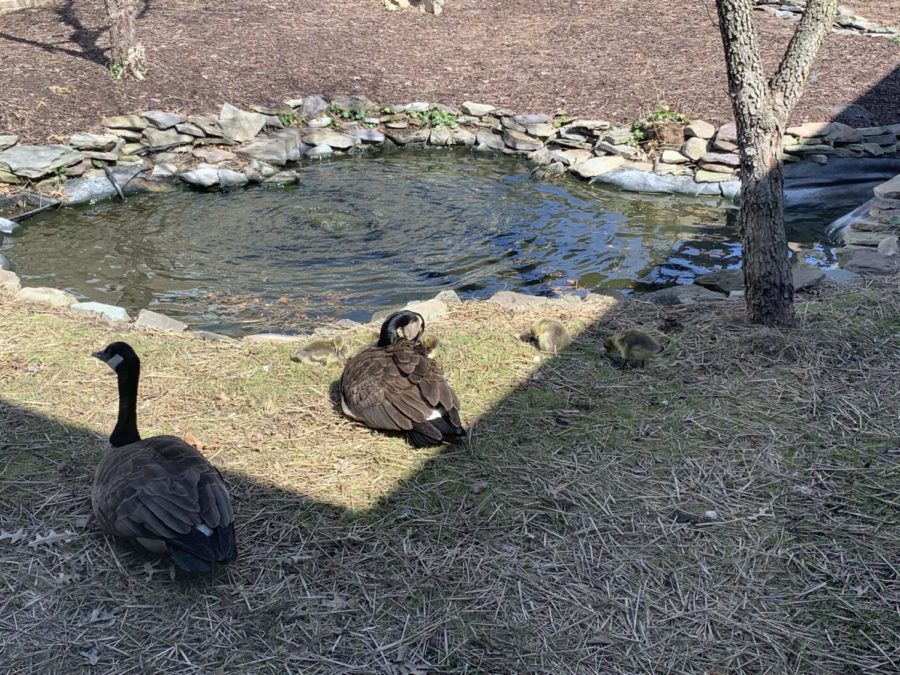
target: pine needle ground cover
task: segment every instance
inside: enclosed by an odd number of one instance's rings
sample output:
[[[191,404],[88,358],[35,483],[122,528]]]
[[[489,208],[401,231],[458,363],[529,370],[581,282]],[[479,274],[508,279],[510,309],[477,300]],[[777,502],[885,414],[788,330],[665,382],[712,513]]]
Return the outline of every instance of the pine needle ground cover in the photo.
[[[374,433],[341,417],[335,395],[340,366],[306,366],[289,360],[294,347],[211,342],[193,336],[126,331],[69,312],[0,299],[0,669],[5,672],[340,673],[569,673],[890,672],[900,667],[900,409],[900,290],[895,279],[870,286],[822,290],[797,302],[799,326],[784,333],[745,324],[741,302],[678,307],[605,303],[510,313],[488,303],[453,304],[451,314],[428,327],[442,341],[436,355],[460,397],[471,436],[464,446],[415,451],[400,438]],[[195,443],[224,474],[235,504],[240,560],[210,580],[171,579],[168,566],[139,556],[101,533],[90,516],[90,478],[116,414],[116,379],[89,354],[115,339],[127,339],[144,360],[138,418],[142,434],[177,433]],[[666,350],[642,370],[616,371],[599,352],[605,335],[633,325],[658,335]],[[518,338],[538,315],[560,318],[577,335],[572,346],[557,356],[542,355]]]

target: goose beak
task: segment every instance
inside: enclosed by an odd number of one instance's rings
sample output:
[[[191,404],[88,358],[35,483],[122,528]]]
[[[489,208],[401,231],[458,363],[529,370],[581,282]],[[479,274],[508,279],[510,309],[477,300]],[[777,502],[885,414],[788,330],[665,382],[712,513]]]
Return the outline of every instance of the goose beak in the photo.
[[[107,360],[104,354],[105,353],[101,351],[91,352],[91,356],[105,362]]]
[[[110,354],[100,351],[102,352],[92,352],[92,356],[104,362],[116,373],[119,366],[124,360],[123,357],[117,354]]]

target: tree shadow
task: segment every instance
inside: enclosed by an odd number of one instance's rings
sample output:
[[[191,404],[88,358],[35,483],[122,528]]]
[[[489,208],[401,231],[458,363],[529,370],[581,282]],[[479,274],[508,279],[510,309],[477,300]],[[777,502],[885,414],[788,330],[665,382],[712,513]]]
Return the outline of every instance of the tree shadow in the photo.
[[[898,67],[865,92],[850,105],[846,106],[836,106],[833,110],[833,121],[844,123],[854,127],[866,127],[877,126],[876,121],[887,119],[886,125],[900,123],[900,107],[897,103],[900,99],[900,67]]]
[[[36,47],[46,52],[64,54],[89,61],[103,66],[107,65],[106,50],[98,45],[98,40],[108,29],[105,24],[100,28],[91,28],[85,25],[79,17],[74,0],[66,0],[62,5],[54,10],[55,14],[61,19],[63,24],[72,29],[68,40],[79,46],[78,50],[60,46],[46,42],[42,42],[0,32],[0,39]],[[150,10],[150,0],[143,0],[141,8],[137,15],[137,19],[143,18]]]

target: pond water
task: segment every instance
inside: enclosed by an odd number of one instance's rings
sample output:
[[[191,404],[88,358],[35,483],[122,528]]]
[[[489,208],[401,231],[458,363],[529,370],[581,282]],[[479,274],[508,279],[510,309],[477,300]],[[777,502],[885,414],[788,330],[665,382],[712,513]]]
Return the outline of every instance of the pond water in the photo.
[[[224,193],[173,192],[50,212],[28,220],[6,252],[26,285],[47,285],[67,289],[80,297],[126,307],[132,314],[144,306],[184,320],[193,327],[238,334],[271,330],[305,330],[319,317],[365,320],[373,311],[454,288],[462,297],[485,297],[502,288],[543,295],[578,288],[639,289],[688,282],[697,274],[739,265],[741,253],[734,210],[709,200],[637,195],[569,179],[554,183],[533,180],[528,162],[508,157],[444,151],[407,151],[362,158],[345,158],[301,167],[299,185],[283,188],[257,188]],[[855,203],[787,210],[788,234],[794,251],[811,262],[832,263],[833,252],[824,235],[826,223],[854,207]]]

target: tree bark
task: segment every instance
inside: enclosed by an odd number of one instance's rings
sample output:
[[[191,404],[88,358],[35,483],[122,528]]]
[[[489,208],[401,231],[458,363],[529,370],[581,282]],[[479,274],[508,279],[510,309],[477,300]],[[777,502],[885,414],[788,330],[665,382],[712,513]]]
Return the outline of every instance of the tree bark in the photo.
[[[741,207],[738,219],[743,249],[743,268],[748,316],[753,323],[788,326],[793,323],[793,283],[783,216],[782,138],[790,112],[800,97],[815,55],[831,28],[839,0],[808,0],[804,13],[777,71],[767,83],[762,67],[757,37],[752,17],[753,0],[716,0],[727,69],[730,95],[736,123],[741,164]]]
[[[135,21],[137,13],[136,0],[104,0],[110,27],[111,48],[110,53],[110,69],[115,77],[132,77],[138,80],[143,80],[147,70],[147,63],[145,51],[141,43],[137,39],[135,27]]]

